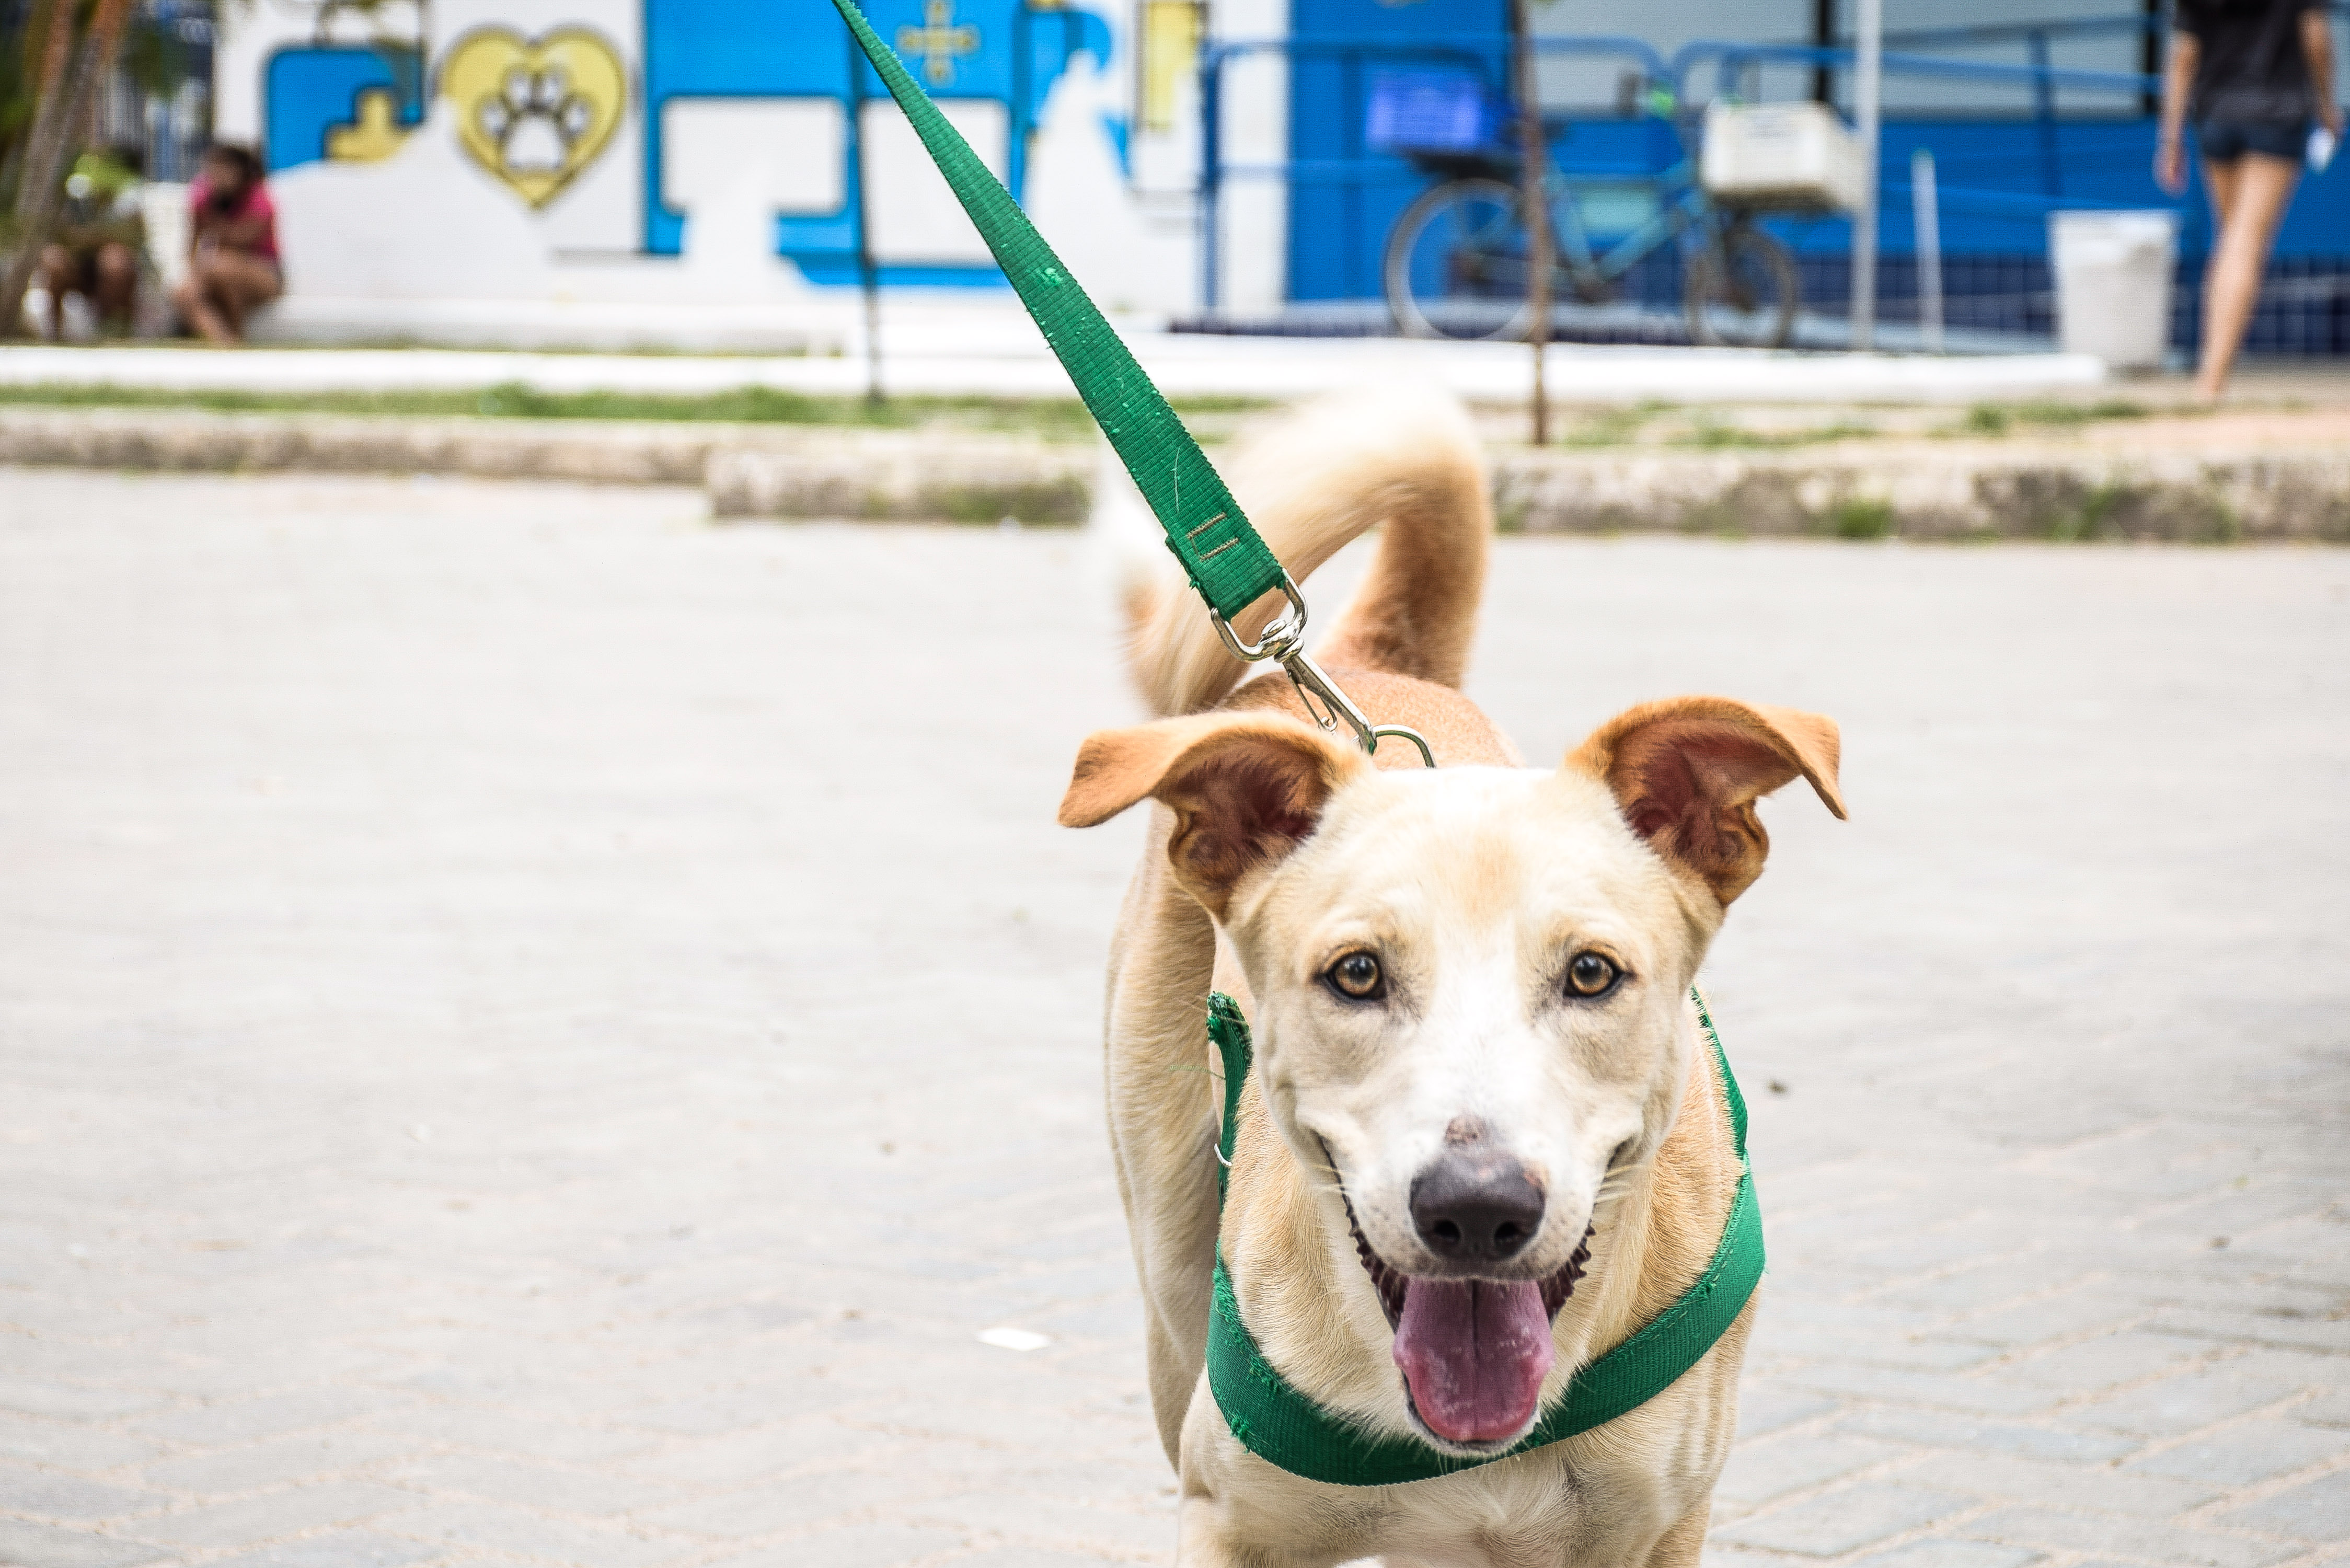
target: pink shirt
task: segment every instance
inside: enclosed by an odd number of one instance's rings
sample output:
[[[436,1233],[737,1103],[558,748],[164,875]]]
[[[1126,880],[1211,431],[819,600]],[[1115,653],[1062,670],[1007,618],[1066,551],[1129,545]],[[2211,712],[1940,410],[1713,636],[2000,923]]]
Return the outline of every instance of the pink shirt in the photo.
[[[237,209],[228,216],[233,222],[258,219],[261,223],[258,237],[248,247],[253,254],[275,263],[280,259],[275,228],[275,208],[264,184],[257,181],[248,187]],[[212,186],[200,175],[190,186],[191,211],[200,214],[212,197]]]

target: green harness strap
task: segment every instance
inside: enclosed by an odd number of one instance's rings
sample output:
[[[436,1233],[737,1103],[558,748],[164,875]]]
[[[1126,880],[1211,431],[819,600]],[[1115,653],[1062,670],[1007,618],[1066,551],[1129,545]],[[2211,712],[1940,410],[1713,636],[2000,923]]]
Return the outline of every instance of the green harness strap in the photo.
[[[1125,345],[999,182],[878,36],[852,0],[833,0],[857,42],[910,120],[1165,530],[1168,543],[1198,593],[1228,622],[1266,594],[1282,591],[1288,580],[1284,568],[1244,515],[1209,461]]]
[[[1709,1351],[1742,1312],[1763,1272],[1764,1250],[1759,1210],[1746,1158],[1747,1108],[1703,1000],[1692,987],[1700,1023],[1719,1072],[1742,1171],[1720,1245],[1706,1272],[1670,1308],[1573,1376],[1563,1397],[1542,1416],[1529,1435],[1504,1453],[1468,1459],[1444,1455],[1414,1438],[1377,1434],[1312,1402],[1266,1361],[1244,1323],[1218,1249],[1206,1363],[1211,1390],[1232,1434],[1252,1451],[1286,1471],[1329,1484],[1360,1487],[1398,1485],[1458,1472],[1561,1440],[1614,1420],[1664,1391]],[[1222,1058],[1225,1088],[1219,1159],[1220,1207],[1238,1131],[1238,1107],[1253,1054],[1250,1029],[1232,998],[1218,992],[1210,997],[1208,1031]]]

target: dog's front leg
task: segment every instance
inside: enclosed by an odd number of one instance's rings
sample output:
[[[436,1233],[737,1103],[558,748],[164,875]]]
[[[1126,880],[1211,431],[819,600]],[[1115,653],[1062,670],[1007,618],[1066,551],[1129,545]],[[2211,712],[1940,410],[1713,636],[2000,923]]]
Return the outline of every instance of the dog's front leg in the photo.
[[[1233,1437],[1219,1409],[1203,1370],[1197,1383],[1181,1432],[1179,1476],[1180,1487],[1177,1568],[1329,1568],[1375,1553],[1382,1515],[1367,1493],[1334,1496],[1338,1490],[1284,1472],[1251,1452]]]
[[[1710,1521],[1711,1498],[1710,1492],[1698,1505],[1669,1529],[1650,1551],[1646,1560],[1646,1568],[1698,1568]]]

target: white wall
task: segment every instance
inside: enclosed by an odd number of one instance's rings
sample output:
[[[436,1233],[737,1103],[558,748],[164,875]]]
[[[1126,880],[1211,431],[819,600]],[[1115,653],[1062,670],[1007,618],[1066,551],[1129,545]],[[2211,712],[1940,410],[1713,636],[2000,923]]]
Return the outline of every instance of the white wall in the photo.
[[[1218,222],[1220,306],[1240,315],[1280,309],[1287,297],[1287,182],[1253,175],[1226,179]],[[1288,160],[1289,123],[1286,57],[1277,53],[1263,53],[1233,60],[1222,71],[1222,159],[1225,164],[1280,164]],[[1287,0],[1218,0],[1210,12],[1210,40],[1278,37],[1288,31]]]

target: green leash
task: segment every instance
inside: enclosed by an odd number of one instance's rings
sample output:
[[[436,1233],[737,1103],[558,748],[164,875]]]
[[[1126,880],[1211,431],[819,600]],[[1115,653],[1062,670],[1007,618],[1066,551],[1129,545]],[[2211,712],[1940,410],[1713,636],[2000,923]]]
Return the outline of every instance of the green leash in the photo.
[[[1436,765],[1427,741],[1408,728],[1374,725],[1301,649],[1306,610],[1295,584],[1243,514],[1216,471],[1126,346],[1009,194],[872,28],[853,0],[832,0],[861,49],[899,105],[1165,531],[1167,544],[1206,603],[1220,636],[1236,659],[1281,660],[1319,726],[1330,732],[1343,720],[1368,753],[1388,734],[1411,740],[1430,767]],[[1242,644],[1229,622],[1274,591],[1285,595],[1289,607],[1253,644]]]
[[[1243,1321],[1219,1250],[1215,1264],[1207,1360],[1210,1386],[1231,1430],[1246,1448],[1284,1470],[1318,1481],[1349,1487],[1392,1486],[1455,1473],[1559,1441],[1620,1417],[1661,1393],[1705,1355],[1741,1314],[1764,1271],[1763,1236],[1746,1151],[1747,1108],[1703,1000],[1692,987],[1702,1031],[1718,1067],[1742,1172],[1717,1251],[1701,1277],[1664,1313],[1573,1376],[1565,1393],[1523,1440],[1503,1453],[1467,1459],[1443,1454],[1415,1438],[1375,1434],[1309,1400],[1265,1359]],[[1222,1059],[1225,1087],[1219,1160],[1220,1208],[1237,1137],[1239,1101],[1253,1059],[1252,1033],[1233,998],[1218,992],[1210,996],[1208,1030]]]

